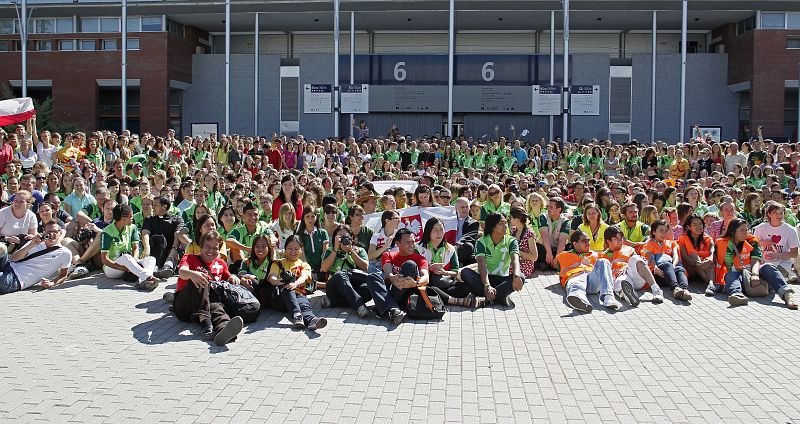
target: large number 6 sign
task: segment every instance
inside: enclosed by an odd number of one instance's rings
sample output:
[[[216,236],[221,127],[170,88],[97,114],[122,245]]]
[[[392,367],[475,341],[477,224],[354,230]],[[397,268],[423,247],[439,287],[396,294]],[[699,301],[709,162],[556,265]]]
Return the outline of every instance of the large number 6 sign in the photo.
[[[404,61],[400,61],[395,64],[393,72],[394,73],[394,77],[396,81],[401,82],[405,80],[407,76],[407,73],[405,68],[406,62]]]
[[[492,82],[495,77],[495,72],[493,68],[495,62],[487,62],[483,64],[481,71],[481,76],[484,82]]]

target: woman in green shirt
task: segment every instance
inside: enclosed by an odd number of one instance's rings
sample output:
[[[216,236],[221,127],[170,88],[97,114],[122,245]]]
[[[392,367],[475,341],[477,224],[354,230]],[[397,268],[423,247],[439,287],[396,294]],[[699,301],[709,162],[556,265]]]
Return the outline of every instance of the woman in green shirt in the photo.
[[[297,229],[296,234],[301,236],[303,241],[303,256],[305,260],[311,267],[312,273],[315,277],[315,281],[320,281],[319,276],[323,253],[329,248],[330,239],[326,230],[316,227],[317,215],[314,207],[304,207],[302,219]]]
[[[271,290],[272,286],[264,281],[267,275],[270,266],[275,257],[271,237],[266,235],[259,235],[254,238],[252,248],[251,254],[243,263],[238,273],[241,285],[247,288],[255,294],[264,307],[271,304],[272,295],[274,290]]]
[[[364,304],[373,298],[367,284],[367,277],[368,262],[366,250],[355,243],[352,230],[346,225],[341,225],[334,231],[333,246],[324,253],[321,265],[321,271],[328,273],[329,277],[326,287],[326,295],[322,301],[323,307],[340,306],[352,307],[361,318],[365,318],[370,312]]]

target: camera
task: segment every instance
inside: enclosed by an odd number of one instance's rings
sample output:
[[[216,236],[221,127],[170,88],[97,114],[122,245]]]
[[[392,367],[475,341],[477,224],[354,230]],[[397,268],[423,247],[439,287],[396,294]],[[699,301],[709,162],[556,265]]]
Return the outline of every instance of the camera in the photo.
[[[51,238],[51,233],[47,232],[46,232],[41,235],[41,240],[43,241],[50,240]]]
[[[340,240],[340,244],[344,246],[348,246],[351,245],[352,241],[351,237],[349,236],[342,236]]]
[[[295,277],[291,272],[287,271],[281,271],[279,275],[279,279],[282,284],[285,285],[291,284],[295,282],[296,278]]]
[[[81,229],[76,239],[78,242],[82,242],[91,240],[94,236],[94,232],[90,229],[84,228],[85,229]]]

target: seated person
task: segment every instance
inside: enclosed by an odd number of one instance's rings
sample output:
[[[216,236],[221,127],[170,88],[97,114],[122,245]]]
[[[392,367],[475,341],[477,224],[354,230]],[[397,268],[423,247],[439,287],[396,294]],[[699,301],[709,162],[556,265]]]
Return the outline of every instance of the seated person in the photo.
[[[699,278],[707,287],[705,293],[708,296],[712,296],[722,288],[715,285],[715,263],[712,253],[714,242],[711,236],[705,233],[706,228],[703,219],[696,215],[689,215],[684,222],[683,229],[683,233],[677,240],[681,262],[685,267],[688,277],[692,277]]]
[[[663,292],[655,281],[653,274],[649,269],[645,260],[635,252],[634,247],[624,245],[624,235],[618,227],[606,227],[603,236],[606,248],[602,254],[611,264],[615,296],[626,300],[631,306],[635,307],[644,299],[644,295],[640,297],[636,291],[650,288],[652,292],[650,298],[655,304],[663,303]]]
[[[748,233],[748,226],[747,222],[736,217],[728,226],[727,231],[724,236],[716,241],[716,275],[718,284],[724,284],[724,291],[728,296],[729,303],[733,306],[744,305],[748,304],[748,298],[743,292],[743,286],[748,278],[751,287],[765,283],[783,299],[788,309],[797,310],[798,305],[793,296],[794,291],[774,264],[764,263],[758,238]]]
[[[0,242],[5,243],[9,252],[13,252],[13,250],[20,246],[37,234],[37,219],[35,214],[30,210],[31,194],[25,190],[21,190],[16,193],[15,198],[11,205],[0,209]]]
[[[590,249],[591,243],[589,236],[580,230],[575,230],[569,238],[573,249],[563,252],[556,256],[557,266],[561,283],[565,289],[567,302],[573,309],[590,314],[593,309],[587,298],[587,294],[599,293],[599,299],[602,305],[609,309],[614,310],[618,309],[621,305],[616,299],[613,293],[613,279],[611,263],[604,257]]]
[[[168,278],[173,276],[175,271],[175,263],[179,261],[178,249],[182,246],[188,245],[191,241],[186,232],[183,220],[180,216],[169,215],[170,200],[160,196],[155,198],[153,203],[154,215],[143,220],[143,225],[141,232],[143,251],[143,256],[153,256],[156,260],[157,270],[154,275],[159,278]]]
[[[105,200],[102,209],[102,215],[88,223],[77,233],[76,238],[70,242],[66,243],[67,246],[78,258],[73,261],[74,268],[70,275],[70,278],[77,278],[88,274],[91,270],[102,269],[103,265],[100,255],[101,241],[101,235],[104,229],[109,225],[114,222],[113,215],[114,208],[117,206],[117,202],[113,200]]]
[[[52,221],[45,226],[42,236],[36,235],[29,241],[9,256],[4,246],[0,245],[0,295],[26,289],[38,284],[44,288],[49,288],[62,283],[66,280],[72,256],[68,249],[60,245],[64,232],[56,222]]]
[[[153,275],[156,265],[156,259],[150,255],[138,261],[140,236],[138,230],[132,223],[132,209],[127,205],[120,204],[114,207],[113,212],[114,222],[106,227],[101,234],[101,258],[105,275],[110,278],[123,278],[127,272],[134,274],[138,282],[134,288],[145,291],[152,291],[158,286],[158,282]]]
[[[369,310],[365,304],[373,298],[367,285],[368,256],[366,250],[356,244],[351,229],[346,225],[339,225],[333,234],[333,245],[323,255],[321,270],[329,275],[326,287],[326,295],[322,300],[323,307],[352,307],[361,318],[369,316]]]
[[[792,268],[794,261],[798,256],[798,249],[800,245],[800,240],[794,227],[785,221],[785,218],[792,214],[786,214],[785,206],[775,201],[766,202],[764,222],[755,227],[752,234],[759,239],[759,244],[763,250],[764,262],[774,265],[777,269],[789,283],[796,283],[798,279],[797,273]]]
[[[243,321],[241,317],[230,318],[225,311],[222,302],[211,302],[209,296],[210,292],[209,287],[211,281],[227,281],[233,284],[239,284],[239,278],[228,271],[227,264],[219,258],[219,248],[225,242],[217,231],[211,231],[203,236],[199,242],[202,247],[199,255],[184,255],[179,265],[179,277],[173,303],[173,312],[180,321],[199,323],[201,327],[201,334],[204,339],[209,340],[213,339],[217,345],[224,345],[230,342],[239,335],[243,327]]]
[[[240,284],[247,288],[256,295],[264,308],[270,307],[273,303],[273,295],[275,291],[269,289],[273,287],[265,281],[270,266],[275,259],[272,236],[260,235],[253,240],[253,245],[249,257],[243,262],[238,274],[240,278]],[[206,223],[214,222],[210,217]],[[219,259],[223,259],[221,253]]]
[[[309,284],[313,282],[310,265],[300,258],[303,248],[303,243],[299,235],[291,235],[286,239],[285,250],[285,258],[277,260],[272,264],[268,278],[269,283],[280,288],[280,296],[291,317],[295,328],[301,328],[305,327],[311,330],[317,330],[323,328],[327,325],[327,320],[323,317],[316,317],[306,296],[311,293],[308,289]]]
[[[657,220],[652,223],[650,230],[650,237],[641,248],[641,253],[659,283],[663,283],[669,288],[673,290],[673,297],[678,300],[691,301],[692,297],[688,290],[688,280],[685,268],[681,265],[677,242],[668,239],[670,231],[667,221]]]

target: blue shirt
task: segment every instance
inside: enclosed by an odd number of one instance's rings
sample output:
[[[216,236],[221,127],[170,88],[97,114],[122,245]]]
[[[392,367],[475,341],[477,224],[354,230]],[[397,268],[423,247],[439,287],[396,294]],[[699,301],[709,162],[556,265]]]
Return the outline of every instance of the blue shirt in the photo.
[[[513,155],[516,159],[518,164],[521,165],[525,164],[528,160],[528,155],[524,148],[520,148],[518,149],[514,149],[512,153]]]

